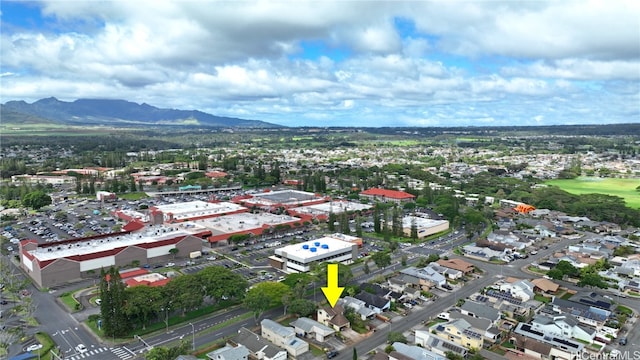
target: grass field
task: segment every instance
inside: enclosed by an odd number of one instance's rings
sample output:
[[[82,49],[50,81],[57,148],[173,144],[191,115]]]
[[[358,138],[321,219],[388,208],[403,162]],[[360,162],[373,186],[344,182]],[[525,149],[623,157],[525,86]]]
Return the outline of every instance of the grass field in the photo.
[[[557,186],[566,191],[573,194],[577,194],[596,193],[605,194],[622,197],[628,206],[634,208],[640,208],[640,191],[636,191],[636,187],[640,186],[640,179],[597,178],[595,177],[579,177],[575,179],[562,179],[550,180],[544,183]]]

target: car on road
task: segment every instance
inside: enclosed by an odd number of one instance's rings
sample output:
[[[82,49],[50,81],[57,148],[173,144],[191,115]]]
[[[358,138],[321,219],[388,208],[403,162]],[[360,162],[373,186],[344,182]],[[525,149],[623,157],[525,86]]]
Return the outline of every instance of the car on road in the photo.
[[[75,349],[78,353],[82,354],[88,351],[85,345],[81,344],[80,344],[76,346]]]
[[[96,305],[100,306],[101,304],[101,299],[99,298],[95,300]]]
[[[627,338],[625,337],[623,337],[619,339],[618,343],[623,346],[627,345]]]
[[[332,351],[334,350],[327,352],[326,355],[328,359],[334,358],[335,357],[339,355],[340,354],[336,351]]]

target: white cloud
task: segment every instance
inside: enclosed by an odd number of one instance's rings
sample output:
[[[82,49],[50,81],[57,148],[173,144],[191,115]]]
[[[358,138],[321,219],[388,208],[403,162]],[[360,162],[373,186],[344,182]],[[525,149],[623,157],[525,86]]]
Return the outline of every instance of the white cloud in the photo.
[[[485,121],[506,125],[519,121],[546,123],[566,120],[583,109],[612,109],[610,121],[623,121],[636,112],[640,96],[640,3],[632,0],[565,2],[442,2],[310,1],[289,2],[113,1],[46,1],[42,7],[48,22],[62,25],[44,29],[24,29],[1,33],[3,98],[33,100],[50,96],[73,100],[80,97],[121,98],[163,107],[195,108],[221,115],[236,116],[291,124],[318,124],[318,119],[341,125],[359,121],[365,124],[475,124]],[[343,52],[346,58],[330,58],[328,53],[305,60],[304,42],[318,42]],[[395,16],[415,22],[417,32],[404,37],[394,27]],[[2,22],[11,21],[3,12]],[[593,116],[589,121],[604,121]],[[535,107],[548,109],[540,113]]]

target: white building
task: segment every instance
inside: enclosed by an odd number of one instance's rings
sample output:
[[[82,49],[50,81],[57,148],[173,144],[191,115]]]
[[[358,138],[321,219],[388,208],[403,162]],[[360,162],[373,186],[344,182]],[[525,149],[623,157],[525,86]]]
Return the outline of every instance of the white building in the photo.
[[[420,217],[412,216],[405,216],[402,220],[403,233],[407,236],[411,236],[411,229],[414,223],[417,229],[418,238],[423,238],[439,232],[445,231],[449,229],[449,222],[446,220],[437,220]]]
[[[330,237],[323,237],[323,238],[286,246],[275,250],[275,254],[269,258],[270,265],[274,267],[291,273],[302,272],[309,272],[315,265],[323,262],[340,263],[348,264],[357,259],[358,251],[358,244],[340,240]]]

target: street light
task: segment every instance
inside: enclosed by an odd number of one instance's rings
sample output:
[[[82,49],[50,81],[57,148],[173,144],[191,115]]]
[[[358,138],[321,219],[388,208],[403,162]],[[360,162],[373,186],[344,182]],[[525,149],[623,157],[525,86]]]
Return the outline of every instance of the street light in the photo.
[[[191,325],[192,329],[192,350],[195,351],[195,329],[194,324],[190,323],[188,324]]]

